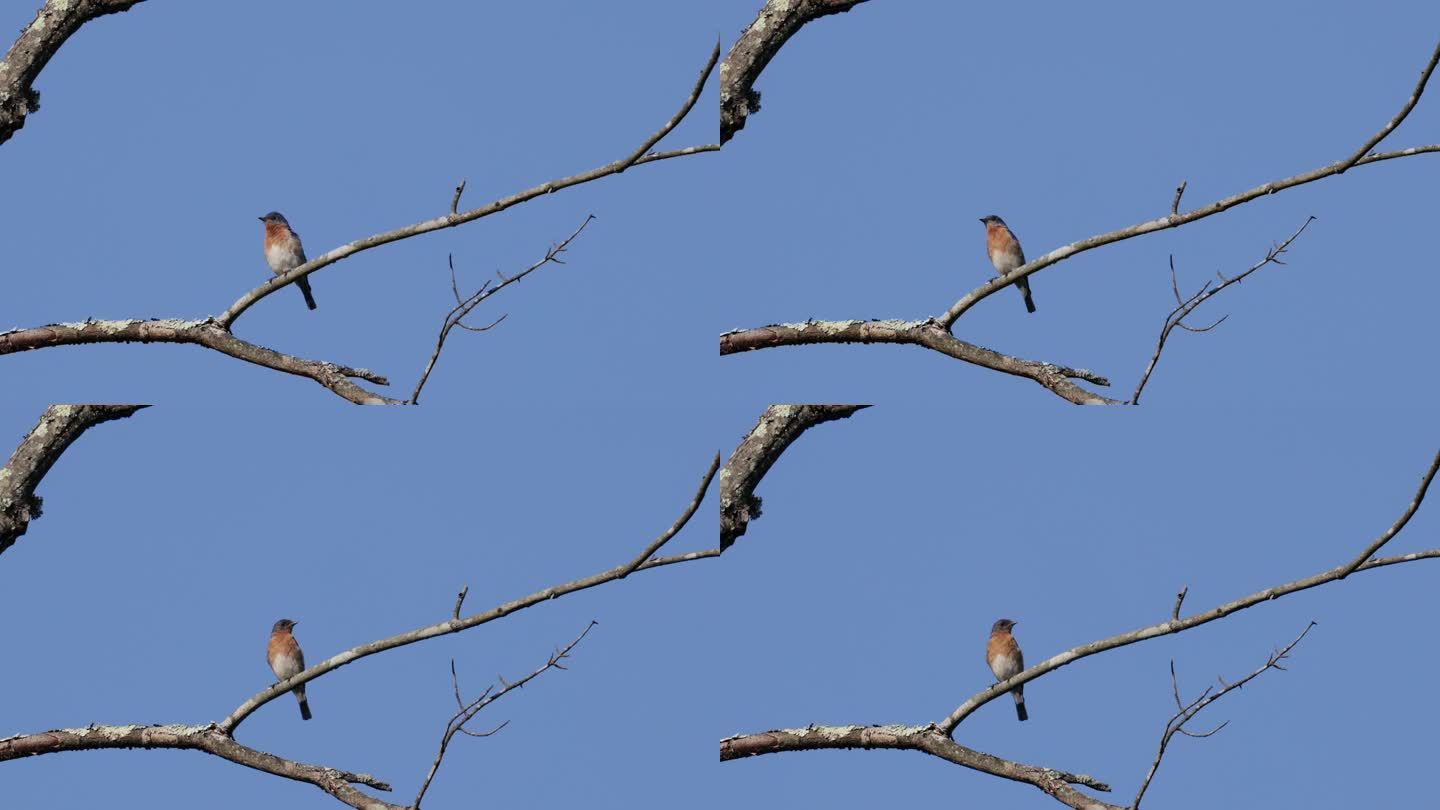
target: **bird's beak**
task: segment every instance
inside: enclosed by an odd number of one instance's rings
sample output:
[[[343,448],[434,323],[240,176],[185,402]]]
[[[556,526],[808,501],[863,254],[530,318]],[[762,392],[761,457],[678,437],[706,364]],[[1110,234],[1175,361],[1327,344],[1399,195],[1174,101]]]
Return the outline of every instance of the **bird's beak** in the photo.
[[[977,220],[983,223],[985,222],[985,219],[983,218],[979,218],[981,219]]]
[[[261,217],[257,217],[258,220],[263,222],[265,219],[263,216]]]

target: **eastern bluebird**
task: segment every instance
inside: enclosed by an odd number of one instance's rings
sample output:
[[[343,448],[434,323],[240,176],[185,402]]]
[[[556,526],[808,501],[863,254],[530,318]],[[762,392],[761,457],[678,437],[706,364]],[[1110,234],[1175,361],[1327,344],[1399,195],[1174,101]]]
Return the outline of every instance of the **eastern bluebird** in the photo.
[[[296,622],[288,619],[281,619],[274,624],[267,646],[267,661],[273,673],[281,680],[294,676],[305,669],[303,654],[292,633]],[[311,716],[305,693],[305,685],[294,688],[293,693],[298,699],[302,720],[310,720]]]
[[[979,219],[985,224],[987,240],[987,254],[998,274],[1004,276],[1025,264],[1025,258],[1019,241],[1000,217],[992,215]],[[1033,314],[1036,310],[1027,277],[1015,283],[1023,295],[1027,311]]]
[[[994,622],[986,649],[986,662],[998,681],[1003,681],[1020,673],[1024,668],[1023,655],[1011,632],[1016,622],[1008,619],[1001,619]],[[1014,688],[1012,692],[1019,721],[1024,721],[1028,719],[1023,696],[1023,685]]]
[[[285,217],[278,212],[273,211],[259,218],[264,224],[264,253],[267,263],[274,274],[280,275],[305,263],[306,258],[300,238],[290,227]],[[307,306],[311,310],[317,309],[307,277],[302,277],[296,283],[303,295]]]

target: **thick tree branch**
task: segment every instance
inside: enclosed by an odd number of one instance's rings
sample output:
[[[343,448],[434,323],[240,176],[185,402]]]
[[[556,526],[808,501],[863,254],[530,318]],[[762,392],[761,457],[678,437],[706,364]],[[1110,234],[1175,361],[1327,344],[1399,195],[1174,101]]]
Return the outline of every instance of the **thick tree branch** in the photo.
[[[241,744],[212,726],[160,725],[132,725],[106,726],[92,725],[84,728],[61,729],[0,739],[0,762],[27,757],[69,751],[115,749],[169,749],[201,751],[259,771],[314,785],[344,803],[359,810],[404,810],[403,806],[391,804],[372,798],[355,789],[351,784],[361,784],[382,791],[390,791],[389,785],[367,774],[350,772],[292,761]]]
[[[239,316],[261,299],[282,288],[323,268],[355,254],[383,245],[474,221],[543,195],[623,172],[633,166],[693,154],[719,150],[719,145],[707,145],[650,154],[645,153],[674,129],[693,108],[719,56],[718,41],[687,98],[674,116],[644,141],[638,149],[621,159],[582,173],[551,181],[464,212],[452,213],[360,239],[334,249],[266,282],[242,296],[215,320],[218,325],[228,329]],[[458,203],[458,192],[452,202]]]
[[[398,404],[402,402],[366,390],[351,382],[352,378],[388,386],[387,379],[367,370],[290,356],[240,339],[210,320],[192,321],[168,319],[150,320],[87,321],[79,323],[64,323],[0,333],[0,356],[14,353],[58,346],[100,343],[169,343],[198,345],[256,365],[311,379],[348,401],[358,404]]]
[[[761,515],[761,499],[753,493],[761,480],[790,444],[808,429],[824,422],[846,418],[869,405],[802,405],[786,404],[767,407],[755,426],[737,447],[721,472],[720,499],[720,552],[726,550],[747,530],[749,522]]]
[[[718,453],[703,478],[696,494],[682,511],[680,516],[659,538],[646,545],[645,561],[639,564],[632,560],[592,575],[549,587],[464,618],[452,617],[442,622],[359,645],[311,666],[303,671],[260,692],[245,701],[216,726],[222,732],[230,734],[251,714],[270,701],[329,672],[369,656],[429,639],[461,632],[544,602],[572,593],[622,579],[636,571],[718,555],[719,551],[694,553],[667,560],[651,558],[689,522],[713,479],[718,460]]]
[[[1033,785],[1071,807],[1083,810],[1117,810],[1116,806],[1101,802],[1076,791],[1071,785],[1077,784],[1108,793],[1109,786],[1089,776],[1009,761],[960,745],[931,726],[897,726],[812,726],[801,729],[783,729],[727,738],[720,742],[720,762],[752,756],[795,751],[840,749],[874,749],[917,750],[983,773]]]
[[[1031,666],[1015,676],[976,693],[937,725],[940,731],[949,734],[967,717],[981,706],[1019,686],[1054,670],[1089,656],[1161,636],[1183,632],[1266,602],[1294,593],[1343,579],[1355,572],[1416,559],[1428,559],[1434,555],[1429,551],[1388,560],[1369,560],[1373,555],[1401,531],[1418,509],[1440,465],[1440,452],[1437,453],[1422,479],[1421,484],[1408,507],[1389,529],[1369,544],[1357,559],[1307,577],[1267,588],[1182,619],[1171,618],[1165,621],[1078,646]]]
[[[27,434],[13,453],[5,467],[0,469],[0,553],[4,552],[21,536],[25,534],[31,521],[41,516],[43,499],[35,495],[36,488],[67,448],[88,429],[105,422],[128,417],[147,405],[51,405],[41,416],[36,426]]]
[[[452,679],[458,710],[447,723],[435,758],[411,806],[411,810],[419,810],[421,802],[442,762],[452,739],[458,733],[476,737],[487,737],[497,732],[509,722],[507,721],[488,732],[470,732],[465,726],[482,710],[511,692],[521,688],[540,675],[551,669],[566,669],[561,663],[597,623],[593,619],[580,634],[563,648],[557,648],[541,666],[518,680],[508,682],[501,678],[499,691],[492,683],[479,697],[467,704],[462,701],[453,659],[451,663]]]
[[[801,27],[815,19],[848,11],[865,0],[768,0],[728,53],[720,68],[720,144],[724,144],[746,125],[747,116],[760,110],[760,94],[752,87],[765,68],[780,49]]]
[[[1157,364],[1170,333],[1177,327],[1190,331],[1199,332],[1209,331],[1229,317],[1225,315],[1208,327],[1190,327],[1184,323],[1184,319],[1194,312],[1197,308],[1222,290],[1242,281],[1255,272],[1269,264],[1285,264],[1279,258],[1315,218],[1311,216],[1287,239],[1271,248],[1263,259],[1236,276],[1228,278],[1220,276],[1220,283],[1212,288],[1209,280],[1194,294],[1186,299],[1181,300],[1172,255],[1170,263],[1172,285],[1177,305],[1166,317],[1155,348],[1128,404],[1137,404],[1141,394]]]
[[[39,110],[39,94],[32,87],[39,74],[64,43],[84,24],[95,18],[125,11],[144,0],[48,0],[37,12],[34,22],[25,28],[0,63],[0,144],[6,142],[24,125],[26,116]]]
[[[1171,740],[1176,733],[1194,737],[1209,737],[1226,725],[1228,720],[1209,732],[1190,732],[1184,726],[1204,709],[1230,692],[1240,688],[1270,669],[1284,670],[1279,662],[1284,660],[1315,624],[1311,621],[1295,639],[1283,648],[1271,653],[1264,665],[1238,680],[1230,683],[1220,681],[1222,689],[1212,692],[1212,687],[1208,687],[1194,700],[1187,704],[1181,704],[1173,659],[1171,663],[1172,690],[1178,711],[1167,723],[1160,739],[1155,757],[1130,806],[1130,810],[1138,810],[1140,803],[1156,773]]]
[[[823,343],[850,343],[915,345],[985,368],[1030,379],[1069,402],[1077,404],[1123,404],[1084,389],[1070,381],[1075,378],[1103,386],[1109,386],[1109,380],[1091,371],[1014,357],[958,339],[931,320],[917,321],[880,320],[860,321],[811,321],[795,324],[777,324],[725,333],[720,336],[720,355],[725,355],[768,348]]]

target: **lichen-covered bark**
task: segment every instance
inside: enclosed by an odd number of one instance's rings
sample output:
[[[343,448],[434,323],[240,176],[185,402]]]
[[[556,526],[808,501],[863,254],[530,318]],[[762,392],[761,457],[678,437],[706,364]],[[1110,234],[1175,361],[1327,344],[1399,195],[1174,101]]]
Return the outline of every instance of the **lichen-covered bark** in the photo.
[[[0,63],[0,143],[4,143],[24,125],[26,116],[39,109],[39,94],[33,89],[33,83],[41,71],[69,37],[88,21],[97,17],[125,11],[144,0],[48,0],[37,12],[35,20],[25,28]]]
[[[1117,806],[1100,801],[1077,791],[1070,785],[1081,785],[1108,793],[1110,786],[1090,776],[1010,761],[958,744],[932,726],[881,725],[877,726],[811,726],[801,729],[780,729],[728,738],[720,742],[720,758],[722,762],[752,756],[804,750],[868,749],[914,750],[922,752],[977,771],[1032,785],[1070,807],[1079,810],[1120,810]]]
[[[736,42],[720,67],[720,122],[721,128],[720,141],[722,145],[744,128],[748,115],[759,111],[761,95],[752,86],[770,61],[790,37],[808,22],[818,18],[847,11],[866,0],[769,0]]]
[[[6,550],[27,531],[30,522],[41,515],[41,500],[35,493],[36,487],[67,448],[89,428],[107,421],[128,417],[146,405],[51,405],[42,415],[37,424],[23,439],[4,468],[0,468],[0,554]]]
[[[782,404],[769,406],[755,426],[736,449],[721,472],[720,505],[720,548],[722,552],[747,530],[750,521],[761,516],[761,500],[753,494],[760,481],[788,446],[810,427],[829,421],[846,418],[869,405],[849,404],[820,405],[816,404]]]
[[[368,774],[350,772],[289,760],[241,744],[211,725],[196,726],[174,724],[136,725],[94,725],[84,728],[61,729],[0,739],[0,762],[32,756],[82,750],[123,749],[157,749],[198,750],[267,773],[312,784],[357,810],[404,810],[403,806],[387,803],[369,796],[352,787],[350,783],[361,784],[387,792],[391,786]]]

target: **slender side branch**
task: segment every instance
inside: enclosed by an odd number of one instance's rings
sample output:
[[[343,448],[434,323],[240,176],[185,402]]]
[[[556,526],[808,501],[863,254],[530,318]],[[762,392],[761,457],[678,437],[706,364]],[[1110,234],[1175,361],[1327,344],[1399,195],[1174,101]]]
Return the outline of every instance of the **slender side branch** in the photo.
[[[502,686],[497,692],[493,684],[476,699],[468,704],[461,703],[453,659],[451,669],[458,710],[450,719],[442,736],[436,756],[409,810],[419,810],[421,802],[439,768],[454,734],[461,733],[475,737],[485,737],[493,735],[506,725],[508,720],[488,732],[471,732],[465,727],[478,713],[510,692],[523,687],[532,680],[550,669],[566,669],[561,663],[597,623],[593,619],[580,634],[563,648],[558,648],[543,665],[516,681],[507,681],[500,679]]]
[[[1071,382],[1076,379],[1103,386],[1110,385],[1107,378],[1086,370],[1010,356],[956,338],[932,320],[920,321],[877,320],[861,321],[811,321],[795,324],[777,324],[725,333],[720,336],[720,355],[726,355],[775,347],[828,343],[898,344],[919,346],[974,365],[1032,380],[1063,399],[1074,404],[1124,404],[1089,391]]]
[[[222,733],[231,734],[249,716],[263,705],[301,685],[339,668],[371,655],[433,638],[461,632],[556,598],[624,578],[634,571],[718,555],[718,550],[713,554],[706,552],[694,553],[671,560],[652,560],[637,566],[633,560],[589,576],[552,586],[464,618],[451,617],[445,621],[356,646],[309,667],[298,674],[275,684],[246,700],[216,726]],[[714,474],[707,471],[699,493],[682,511],[681,516],[662,536],[660,541],[647,544],[646,549],[653,555],[681,530],[696,511],[696,501],[701,500]]]
[[[385,378],[367,370],[291,356],[242,340],[209,320],[195,321],[161,319],[157,320],[117,320],[64,323],[0,333],[0,356],[8,354],[57,346],[99,343],[169,343],[198,345],[246,362],[313,380],[344,399],[357,404],[401,404],[400,400],[391,399],[368,391],[350,381],[354,378],[380,385],[389,385]]]
[[[801,729],[783,729],[727,738],[720,742],[720,758],[722,762],[753,756],[791,751],[835,749],[873,749],[916,750],[980,772],[1033,785],[1071,807],[1083,810],[1119,810],[1116,806],[1101,802],[1076,791],[1071,785],[1081,785],[1107,793],[1111,787],[1093,777],[1010,761],[960,745],[931,726],[892,726],[811,726]]]
[[[1228,721],[1207,732],[1190,732],[1184,726],[1201,711],[1230,692],[1240,688],[1270,669],[1285,670],[1280,664],[1315,625],[1312,620],[1296,638],[1283,648],[1271,653],[1264,665],[1238,680],[1231,683],[1220,681],[1222,688],[1214,692],[1209,686],[1194,700],[1187,704],[1181,704],[1173,659],[1171,665],[1172,690],[1178,711],[1167,723],[1160,739],[1156,755],[1130,806],[1130,810],[1137,810],[1158,768],[1170,741],[1176,733],[1194,737],[1208,737],[1219,731]]]
[[[732,454],[721,474],[720,501],[720,535],[719,550],[723,552],[747,531],[749,522],[761,516],[761,499],[753,493],[759,483],[789,445],[808,429],[824,422],[846,418],[869,405],[803,405],[786,404],[769,406]]]
[[[1440,61],[1440,43],[1436,48],[1425,67],[1423,68],[1417,83],[1408,100],[1394,117],[1352,155],[1338,173],[1342,173],[1350,167],[1355,165],[1406,119],[1421,97],[1435,68]]]
[[[1264,258],[1236,276],[1229,278],[1220,275],[1220,283],[1212,288],[1208,280],[1195,294],[1182,301],[1179,291],[1174,266],[1173,255],[1170,263],[1172,286],[1176,299],[1176,307],[1167,315],[1152,355],[1129,402],[1137,405],[1141,394],[1156,366],[1170,333],[1177,327],[1194,332],[1210,331],[1229,316],[1224,316],[1209,327],[1191,327],[1183,322],[1197,308],[1219,292],[1243,280],[1268,264],[1285,264],[1279,258],[1316,218],[1311,216],[1291,235],[1281,243],[1271,247]]]
[[[720,144],[724,144],[746,125],[747,116],[760,110],[760,94],[752,87],[765,68],[786,42],[807,23],[825,16],[846,12],[865,0],[768,0],[755,19],[735,43],[720,67]]]
[[[503,289],[521,280],[536,270],[550,263],[561,264],[566,263],[558,257],[564,253],[571,243],[595,217],[589,214],[578,228],[562,241],[551,246],[543,258],[516,274],[508,277],[501,276],[499,284],[492,286],[488,280],[474,293],[462,299],[458,290],[452,256],[449,264],[452,290],[457,304],[446,314],[434,349],[409,399],[409,404],[415,404],[437,361],[450,332],[457,326],[468,331],[477,332],[487,331],[500,323],[507,317],[508,313],[486,326],[478,327],[467,324],[463,321],[475,308]]]
[[[1434,556],[1430,551],[1387,560],[1370,560],[1371,556],[1398,534],[1418,509],[1440,464],[1440,452],[1437,452],[1409,506],[1388,530],[1368,545],[1358,561],[1345,563],[1311,576],[1267,588],[1182,619],[1171,618],[1161,623],[1137,629],[1075,647],[1032,666],[1012,677],[977,693],[963,703],[937,726],[942,733],[951,734],[962,721],[981,706],[1019,686],[1054,670],[1086,657],[1153,638],[1183,632],[1260,604],[1294,593],[1343,579],[1354,572],[1417,559],[1427,559]]]
[[[360,239],[334,249],[268,281],[243,295],[215,320],[218,326],[229,329],[238,317],[264,297],[317,271],[352,255],[383,245],[474,221],[543,195],[622,172],[632,166],[694,154],[719,150],[719,144],[692,147],[664,152],[643,154],[677,126],[693,108],[718,58],[719,46],[718,41],[691,92],[675,115],[645,140],[636,152],[600,167],[568,177],[557,179],[461,213],[449,212],[442,216]],[[451,203],[458,204],[458,192]]]
[[[6,142],[23,126],[27,115],[39,110],[39,93],[33,89],[34,82],[48,62],[68,39],[87,22],[98,17],[126,11],[144,0],[47,0],[37,13],[34,21],[22,30],[18,38],[0,62],[0,144]]]
[[[259,771],[314,785],[344,803],[359,810],[404,810],[403,806],[386,803],[368,796],[355,789],[351,784],[359,784],[383,791],[390,791],[390,786],[370,775],[292,761],[241,744],[212,726],[173,725],[148,725],[90,726],[83,728],[61,729],[0,739],[0,762],[32,756],[70,751],[112,749],[172,749],[201,751]]]
[[[21,536],[25,534],[31,521],[40,517],[42,512],[42,499],[34,493],[36,488],[67,448],[87,430],[102,423],[128,417],[147,405],[52,405],[43,412],[37,424],[21,441],[4,468],[0,468],[0,553],[4,552]]]

